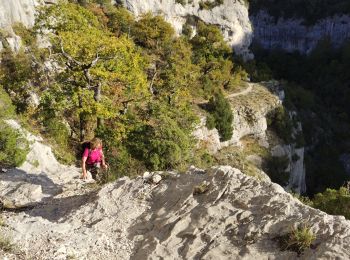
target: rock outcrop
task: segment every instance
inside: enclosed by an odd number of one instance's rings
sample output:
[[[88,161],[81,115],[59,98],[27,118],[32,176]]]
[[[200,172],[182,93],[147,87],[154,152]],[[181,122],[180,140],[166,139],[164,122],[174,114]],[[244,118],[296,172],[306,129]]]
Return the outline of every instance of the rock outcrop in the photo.
[[[50,147],[42,143],[42,139],[33,135],[22,129],[16,121],[7,119],[6,123],[18,130],[27,138],[30,143],[30,150],[25,161],[21,167],[10,169],[5,172],[0,173],[0,201],[3,208],[13,209],[31,206],[37,203],[45,201],[61,193],[65,190],[71,190],[75,188],[80,189],[82,185],[81,181],[79,180],[80,170],[73,166],[66,166],[59,163],[56,159]]]
[[[267,114],[282,104],[280,98],[269,88],[272,83],[258,84],[248,83],[246,90],[227,97],[231,104],[233,112],[233,121],[232,125],[233,129],[233,134],[231,139],[224,142],[220,142],[220,137],[218,132],[216,129],[208,130],[206,126],[206,118],[203,117],[200,124],[194,132],[194,136],[212,153],[214,153],[221,149],[230,145],[239,145],[242,137],[249,135],[251,135],[258,139],[262,145],[268,146],[268,143],[266,135],[267,125]]]
[[[312,247],[303,252],[300,259],[347,259],[350,255],[350,222],[339,216],[332,216],[304,205],[282,189],[279,185],[268,182],[263,182],[245,175],[238,170],[227,166],[221,166],[205,171],[193,169],[184,174],[168,173],[159,173],[162,177],[161,183],[157,184],[147,182],[141,177],[131,180],[125,177],[105,186],[101,190],[85,194],[52,199],[49,203],[32,208],[19,213],[7,212],[2,213],[4,225],[0,226],[2,235],[10,238],[12,242],[19,247],[16,254],[26,259],[159,259],[288,259],[297,259],[297,253],[292,251],[282,251],[277,239],[290,232],[292,227],[297,227],[306,222],[316,237]],[[13,253],[9,252],[2,256],[13,257]]]
[[[155,14],[162,14],[168,22],[172,24],[175,29],[178,33],[182,33],[182,27],[190,18],[199,19],[205,22],[205,23],[217,25],[221,28],[226,41],[233,47],[237,54],[242,55],[245,59],[253,58],[248,48],[251,43],[252,37],[252,29],[248,14],[248,9],[243,1],[238,1],[224,0],[223,3],[210,10],[202,9],[200,8],[199,3],[204,1],[198,0],[189,1],[185,0],[183,4],[173,0],[121,0],[121,1],[125,7],[137,16],[141,15],[142,13],[151,12]]]
[[[17,52],[21,46],[21,41],[20,37],[15,34],[12,28],[13,24],[17,23],[21,23],[27,27],[31,27],[34,25],[36,9],[39,5],[46,4],[52,4],[56,2],[56,0],[0,0],[0,27],[1,31],[0,36],[0,51],[3,49],[4,45],[9,45],[12,50]]]
[[[303,19],[284,19],[282,18],[276,19],[264,11],[260,11],[255,15],[250,17],[252,23],[254,28],[254,41],[260,44],[264,49],[282,49],[289,52],[298,51],[305,54],[310,52],[322,38],[328,37],[335,47],[338,47],[350,38],[350,16],[345,15],[323,18],[313,25],[305,25]]]

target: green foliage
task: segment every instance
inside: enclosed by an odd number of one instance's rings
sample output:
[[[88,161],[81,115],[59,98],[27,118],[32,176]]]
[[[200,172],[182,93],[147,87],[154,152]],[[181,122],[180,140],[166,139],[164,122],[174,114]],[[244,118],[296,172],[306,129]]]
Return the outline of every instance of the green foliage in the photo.
[[[37,76],[35,72],[31,66],[32,62],[28,54],[21,51],[15,55],[10,49],[6,49],[1,53],[0,76],[0,83],[4,88],[7,92],[13,92],[12,100],[16,108],[17,112],[25,112],[28,108],[28,104],[27,100],[30,96],[30,91],[32,90],[32,86],[29,82],[29,80]]]
[[[14,166],[19,166],[25,161],[29,148],[27,140],[18,132],[5,124],[0,126],[0,163],[1,165],[13,167]]]
[[[291,232],[281,237],[280,244],[283,250],[291,250],[297,252],[299,256],[304,250],[310,248],[313,242],[316,238],[316,237],[310,228],[306,225],[302,225],[301,227],[296,228],[292,228]]]
[[[233,113],[229,102],[224,96],[222,92],[218,92],[211,98],[208,104],[208,110],[211,116],[207,117],[207,126],[211,127],[214,121],[215,123],[215,127],[218,131],[220,135],[220,140],[225,141],[229,140],[232,136],[233,132],[232,121],[233,123]]]
[[[177,96],[177,103],[188,103],[191,97],[190,94],[196,91],[198,84],[198,79],[200,71],[199,67],[191,62],[192,52],[191,46],[185,38],[177,38],[173,43],[168,45],[165,49],[164,54],[164,59],[165,59],[163,71],[159,74],[159,80],[155,82],[155,86],[157,90],[159,95],[167,96],[169,98]]]
[[[230,89],[232,84],[237,84],[233,76],[234,71],[233,64],[231,60],[232,56],[232,51],[223,38],[223,36],[219,28],[213,25],[207,25],[200,21],[197,25],[197,33],[190,41],[193,47],[193,63],[199,66],[201,71],[200,80],[202,87],[202,95],[209,96],[214,93],[218,89],[223,88]]]
[[[200,9],[210,10],[218,6],[222,5],[224,1],[222,0],[215,0],[213,1],[200,1],[199,4]]]
[[[81,139],[88,138],[93,135],[94,127],[90,122],[99,119],[106,119],[115,118],[124,105],[125,100],[132,100],[137,101],[147,96],[146,77],[144,70],[145,62],[131,40],[124,36],[116,37],[104,29],[92,12],[73,4],[63,4],[46,7],[41,12],[37,23],[39,27],[53,28],[52,40],[53,48],[59,55],[55,56],[56,62],[67,69],[56,74],[57,87],[47,90],[44,107],[58,99],[66,106],[60,108],[62,114],[70,115],[74,121],[70,124],[72,128],[78,126],[81,134]],[[62,93],[56,89],[63,89]],[[57,109],[53,112],[57,115]]]
[[[322,193],[320,193],[316,194],[313,200],[313,206],[329,214],[336,215],[342,215],[346,217],[348,219],[350,219],[350,194],[349,189],[345,187],[342,187],[337,190],[333,189],[327,189]]]
[[[209,191],[210,184],[207,182],[205,181],[203,182],[198,185],[194,186],[193,193],[193,195],[198,195],[206,193],[208,191]]]
[[[57,144],[62,146],[66,146],[68,145],[69,137],[69,131],[64,123],[56,118],[52,118],[44,122],[46,130],[47,130],[49,135],[54,138]]]
[[[135,21],[133,16],[127,9],[118,7],[112,7],[107,14],[109,19],[108,24],[109,29],[118,36],[122,35],[122,33],[128,34],[128,36],[131,32]]]
[[[142,15],[140,19],[135,23],[132,29],[132,34],[135,42],[141,46],[146,48],[155,50],[160,48],[169,43],[174,37],[175,32],[173,28],[170,24],[166,22],[162,16],[154,16],[150,13],[145,13],[147,14]]]
[[[313,204],[313,202],[309,197],[300,195],[301,194],[291,192],[291,195],[297,199],[304,204],[309,206],[311,207],[315,206]]]
[[[185,4],[186,6],[187,1],[185,0],[175,0],[175,3],[178,3],[184,6]]]
[[[267,64],[276,79],[284,79],[286,98],[285,103],[286,107],[298,111],[298,116],[303,126],[303,135],[295,136],[295,141],[299,143],[298,146],[309,146],[305,157],[308,194],[312,195],[330,188],[338,189],[348,178],[339,160],[340,154],[348,152],[350,137],[349,133],[350,117],[349,101],[350,93],[350,74],[348,73],[350,52],[350,45],[347,41],[338,50],[332,47],[329,37],[321,40],[312,52],[305,56],[298,53],[288,53],[280,50],[266,51],[255,47],[254,53],[258,64]]]
[[[10,252],[14,250],[15,249],[14,245],[9,238],[2,235],[0,235],[0,249],[4,251],[5,252]]]
[[[15,108],[12,104],[11,100],[9,96],[5,91],[1,85],[0,86],[0,120],[3,119],[8,119],[14,116],[15,114]]]
[[[169,113],[168,111],[169,107],[164,104],[155,104],[150,107],[149,113],[151,117],[148,124],[138,124],[131,132],[128,137],[128,147],[130,152],[135,155],[137,159],[144,161],[147,167],[154,170],[163,169],[174,169],[189,160],[190,152],[193,146],[193,143],[191,135],[191,129],[193,129],[193,121],[183,122],[183,118],[179,117],[181,113],[177,114]],[[184,127],[186,124],[188,127]]]
[[[210,154],[205,147],[200,147],[194,150],[193,151],[190,160],[190,164],[200,168],[205,169],[210,167],[214,165],[215,160],[213,156],[213,155]]]
[[[25,46],[31,46],[35,45],[36,41],[36,38],[34,32],[30,29],[26,28],[22,23],[16,23],[12,25],[12,27],[13,29],[16,34],[16,35],[20,36]]]
[[[290,162],[288,157],[284,156],[280,157],[273,156],[269,158],[268,158],[265,163],[264,168],[266,168],[266,171],[273,182],[280,184],[281,186],[285,186],[287,184],[289,177],[289,173],[287,170],[288,167]]]
[[[190,38],[191,37],[193,33],[193,29],[192,28],[189,24],[185,23],[182,28],[182,34],[188,38]]]
[[[53,146],[55,153],[61,161],[71,162],[70,151],[79,137],[87,139],[95,135],[103,139],[106,158],[111,167],[110,179],[125,175],[131,176],[142,173],[146,168],[153,169],[185,168],[190,163],[194,161],[208,165],[212,164],[214,159],[204,150],[195,150],[192,132],[198,119],[193,111],[192,105],[195,98],[209,97],[221,89],[229,90],[245,77],[243,69],[233,65],[231,48],[226,44],[220,31],[217,27],[198,22],[198,35],[189,41],[190,29],[187,36],[177,37],[173,28],[160,16],[145,14],[136,21],[126,9],[110,5],[108,1],[81,0],[83,1],[61,1],[56,5],[48,5],[40,8],[34,29],[29,31],[19,24],[15,26],[16,32],[21,35],[26,47],[16,55],[8,51],[3,53],[0,68],[0,84],[6,87],[6,91],[10,93],[18,112],[25,113],[35,120],[34,124]],[[228,103],[224,98],[215,96],[212,101],[215,124],[223,139],[231,137],[232,112]],[[36,34],[49,31],[50,51],[40,50],[35,45]],[[29,107],[28,100],[33,91],[40,97],[40,107]],[[48,61],[55,66],[50,70],[41,64]],[[220,122],[219,117],[225,117],[225,123]],[[188,5],[193,1],[182,1]]]
[[[283,106],[279,106],[273,111],[268,114],[268,126],[272,128],[280,138],[284,140],[287,144],[291,143],[293,140],[292,135],[293,125],[288,113],[284,108]]]
[[[41,7],[38,13],[34,30],[40,31],[44,29],[48,29],[54,32],[71,32],[83,30],[89,31],[89,29],[94,28],[101,29],[102,25],[100,24],[98,19],[92,12],[85,8],[75,4],[69,3],[65,3],[64,1],[60,1],[58,5],[50,5]]]

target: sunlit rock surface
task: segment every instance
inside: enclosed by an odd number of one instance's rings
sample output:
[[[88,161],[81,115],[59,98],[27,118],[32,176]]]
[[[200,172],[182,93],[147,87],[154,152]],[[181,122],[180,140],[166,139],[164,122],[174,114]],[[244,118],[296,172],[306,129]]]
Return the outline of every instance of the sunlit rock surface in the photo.
[[[307,223],[316,236],[312,248],[304,251],[299,259],[348,259],[350,255],[350,222],[339,216],[332,216],[304,205],[283,190],[279,185],[263,181],[247,176],[238,170],[227,166],[220,166],[205,171],[193,169],[181,175],[173,172],[156,173],[164,177],[159,184],[150,183],[141,177],[132,180],[124,178],[104,186],[101,190],[79,195],[63,196],[53,199],[48,203],[17,213],[5,212],[2,217],[6,225],[0,226],[1,235],[10,237],[20,249],[16,254],[28,259],[65,259],[69,258],[84,259],[239,259],[297,259],[297,253],[292,251],[282,251],[277,238],[290,232],[291,228]],[[202,194],[193,194],[195,189],[204,182],[208,189]],[[9,253],[2,252],[3,256],[14,257]]]
[[[210,10],[200,9],[199,4],[202,0],[184,1],[192,3],[182,5],[173,0],[122,0],[123,5],[137,16],[147,12],[151,12],[155,14],[162,14],[168,22],[172,24],[178,33],[182,33],[182,27],[186,22],[190,18],[200,19],[206,23],[217,25],[221,28],[226,41],[232,46],[237,53],[248,59],[253,57],[248,48],[252,39],[252,29],[248,14],[248,7],[239,1],[224,0],[223,4],[216,7]]]

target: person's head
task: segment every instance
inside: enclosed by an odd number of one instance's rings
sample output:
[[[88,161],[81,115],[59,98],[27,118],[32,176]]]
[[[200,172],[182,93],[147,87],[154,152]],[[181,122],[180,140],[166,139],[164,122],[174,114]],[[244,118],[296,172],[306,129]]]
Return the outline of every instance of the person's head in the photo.
[[[92,150],[97,149],[102,147],[102,140],[98,138],[94,138],[90,141],[91,147]]]

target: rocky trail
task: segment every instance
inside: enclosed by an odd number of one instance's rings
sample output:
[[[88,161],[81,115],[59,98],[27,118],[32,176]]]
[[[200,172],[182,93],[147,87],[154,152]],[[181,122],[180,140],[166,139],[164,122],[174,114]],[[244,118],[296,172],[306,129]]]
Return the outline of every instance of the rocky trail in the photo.
[[[245,175],[238,170],[227,166],[220,166],[205,171],[193,168],[186,173],[164,172],[152,173],[148,176],[156,175],[163,177],[158,184],[151,181],[152,177],[139,177],[133,180],[125,177],[94,191],[84,191],[81,195],[59,196],[45,203],[20,211],[5,211],[1,213],[5,224],[0,227],[2,236],[9,236],[17,251],[0,253],[3,257],[29,259],[212,259],[297,259],[297,252],[281,250],[278,241],[279,236],[289,233],[293,226],[299,226],[307,221],[316,236],[312,249],[307,249],[299,258],[304,259],[345,259],[350,253],[348,245],[350,241],[350,222],[339,216],[331,216],[304,205],[287,193],[279,186],[270,182],[263,182]]]
[[[226,96],[227,99],[228,97],[228,99],[243,95],[247,95],[248,94],[252,91],[254,84],[250,83],[248,83],[248,87],[245,89],[237,93],[233,93]]]
[[[300,259],[346,259],[350,254],[350,222],[341,216],[330,216],[320,211],[304,205],[282,189],[279,185],[247,176],[237,169],[227,166],[220,166],[205,170],[190,168],[187,173],[165,172],[145,173],[143,177],[132,179],[125,177],[101,187],[79,179],[79,169],[59,164],[54,157],[50,148],[42,144],[39,139],[22,130],[32,142],[26,163],[18,169],[10,169],[0,174],[0,200],[3,204],[0,229],[0,257],[6,259],[182,259],[297,259],[298,253],[282,249],[277,239],[289,233],[291,229],[307,223],[316,237],[311,249],[307,249],[300,255]],[[8,121],[14,127],[20,127],[15,121]],[[36,160],[35,166],[30,163]]]

